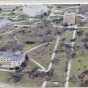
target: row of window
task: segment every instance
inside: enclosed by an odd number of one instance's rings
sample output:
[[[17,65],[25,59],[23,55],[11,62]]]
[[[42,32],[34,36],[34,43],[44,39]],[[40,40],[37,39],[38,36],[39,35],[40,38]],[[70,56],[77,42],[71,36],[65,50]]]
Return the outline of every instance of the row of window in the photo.
[[[14,59],[12,60],[8,58],[0,58],[0,61],[17,61],[17,59]]]

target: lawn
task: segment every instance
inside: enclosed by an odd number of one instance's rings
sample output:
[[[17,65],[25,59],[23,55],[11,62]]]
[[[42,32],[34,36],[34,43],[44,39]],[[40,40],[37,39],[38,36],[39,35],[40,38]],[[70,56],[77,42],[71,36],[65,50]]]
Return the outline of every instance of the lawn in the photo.
[[[86,49],[85,52],[81,51],[82,49],[79,50],[77,53],[77,55],[76,58],[73,60],[73,62],[72,62],[71,74],[70,77],[74,77],[73,82],[70,81],[70,85],[71,87],[79,87],[80,84],[79,79],[77,80],[78,75],[80,75],[83,71],[88,70],[88,51]],[[88,29],[87,28],[81,30],[84,30],[84,34],[88,32]],[[80,37],[80,39],[82,38]],[[76,76],[74,77],[74,76]],[[76,77],[76,79],[75,78]],[[86,27],[86,26],[85,26]],[[79,43],[79,42],[78,42]],[[80,44],[79,44],[80,45]]]
[[[30,53],[29,56],[38,62],[46,68],[48,68],[49,62],[50,64],[50,59],[52,54],[55,42],[54,40],[50,45],[43,47],[41,47],[41,48]],[[54,65],[52,66],[56,69],[54,71],[54,75],[51,80],[52,81],[56,81],[60,84],[57,86],[59,86],[63,87],[64,86],[63,82],[65,81],[65,64],[66,60],[65,56],[61,58],[60,59],[57,53],[56,57],[61,61],[58,63],[57,63]],[[25,74],[22,80],[20,80],[22,81],[18,83],[23,85],[21,86],[31,86],[29,87],[41,86],[44,80],[44,79],[41,78],[31,79],[28,78],[27,74]],[[30,61],[29,60],[28,69],[30,70],[37,66],[38,65],[36,65]],[[47,84],[48,87],[53,86],[55,85],[52,83],[51,84]],[[64,56],[64,53],[63,54]],[[60,83],[59,82],[60,80]]]
[[[71,73],[70,77],[75,77],[73,76],[78,77],[83,71],[88,70],[88,53],[86,53],[82,54],[81,52],[81,55],[79,51],[79,54],[74,60],[72,64]],[[79,80],[78,83],[76,78],[74,81],[75,82],[70,82],[70,86],[73,87],[79,87]]]
[[[8,76],[9,78],[9,73],[7,72],[1,72],[0,70],[0,82],[7,82]]]

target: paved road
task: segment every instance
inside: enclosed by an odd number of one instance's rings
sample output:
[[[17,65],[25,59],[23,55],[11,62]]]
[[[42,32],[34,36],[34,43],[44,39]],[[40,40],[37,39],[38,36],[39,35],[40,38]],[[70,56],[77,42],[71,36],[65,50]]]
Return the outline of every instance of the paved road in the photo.
[[[69,82],[71,70],[72,60],[71,58],[68,63],[67,72],[66,77],[66,81],[65,88],[68,88],[69,86]]]
[[[60,38],[60,36],[58,34],[55,45],[53,52],[51,56],[51,59],[49,60],[53,61],[55,58],[56,53],[55,52],[57,49],[59,44]],[[50,63],[47,70],[45,71],[47,72],[51,70],[53,65],[53,63],[51,61]]]
[[[48,42],[47,42],[40,44],[26,51],[25,50],[25,54],[29,53],[33,51],[42,47],[48,44]]]

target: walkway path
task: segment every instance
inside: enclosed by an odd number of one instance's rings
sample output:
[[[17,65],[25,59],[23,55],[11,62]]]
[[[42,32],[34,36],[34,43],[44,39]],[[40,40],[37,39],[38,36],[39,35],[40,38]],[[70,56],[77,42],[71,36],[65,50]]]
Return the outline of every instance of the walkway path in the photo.
[[[71,70],[71,67],[73,59],[71,57],[68,62],[67,72],[66,77],[66,79],[65,88],[68,88],[69,86],[69,82]],[[74,30],[73,33],[72,39],[75,39],[77,34],[77,30]],[[73,45],[71,46],[74,47],[76,42],[74,41],[71,43]],[[72,52],[74,52],[74,49],[72,47],[71,51]]]
[[[54,52],[57,50],[60,38],[59,34],[56,39],[55,48],[54,46],[53,52],[51,57],[51,61],[49,65],[47,70],[44,72],[47,72],[51,70],[53,66],[52,60],[56,59],[55,58],[56,53]],[[45,80],[42,85],[42,88],[46,88],[46,85],[48,81]]]

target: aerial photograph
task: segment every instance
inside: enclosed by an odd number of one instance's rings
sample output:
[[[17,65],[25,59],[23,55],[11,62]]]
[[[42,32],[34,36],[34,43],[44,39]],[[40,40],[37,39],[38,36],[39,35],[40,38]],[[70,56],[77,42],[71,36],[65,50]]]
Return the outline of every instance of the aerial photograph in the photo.
[[[86,4],[50,4],[30,5],[20,5],[16,4],[18,5],[0,5],[0,88],[56,88],[81,87],[88,87],[88,5]]]

